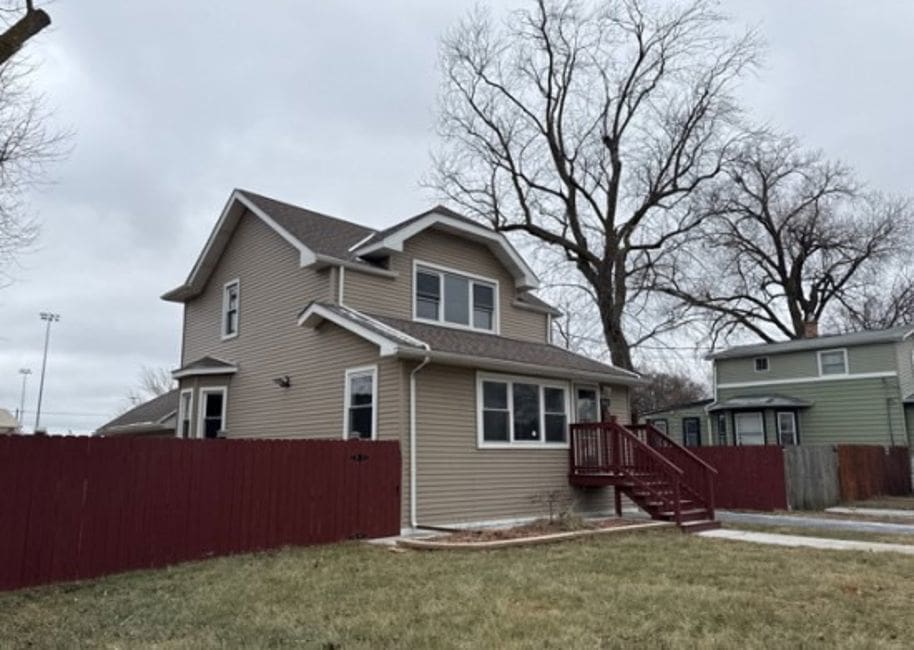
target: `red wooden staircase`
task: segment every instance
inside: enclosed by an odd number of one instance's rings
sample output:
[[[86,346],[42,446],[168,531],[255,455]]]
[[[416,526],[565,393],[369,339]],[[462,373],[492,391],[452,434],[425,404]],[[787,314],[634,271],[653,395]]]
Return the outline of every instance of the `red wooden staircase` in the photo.
[[[696,532],[720,527],[714,516],[714,482],[717,471],[690,451],[649,424],[625,427],[615,422],[576,423],[570,426],[570,466],[569,479],[572,485],[583,487],[615,486],[617,514],[621,514],[621,494],[627,496],[654,519],[672,521],[684,532]]]

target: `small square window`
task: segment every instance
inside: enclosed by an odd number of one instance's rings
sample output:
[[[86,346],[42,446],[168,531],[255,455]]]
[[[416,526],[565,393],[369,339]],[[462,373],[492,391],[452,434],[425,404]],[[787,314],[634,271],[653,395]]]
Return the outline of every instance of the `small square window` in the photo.
[[[769,361],[768,357],[758,357],[754,359],[754,367],[756,372],[767,372],[769,369]]]
[[[832,350],[819,352],[819,366],[821,375],[842,375],[848,373],[846,354],[845,350]]]

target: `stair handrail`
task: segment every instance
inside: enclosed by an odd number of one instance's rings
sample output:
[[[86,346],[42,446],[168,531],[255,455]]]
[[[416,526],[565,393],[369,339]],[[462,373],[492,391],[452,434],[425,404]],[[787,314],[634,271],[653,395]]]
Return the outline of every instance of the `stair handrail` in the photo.
[[[651,422],[645,424],[633,425],[630,428],[635,430],[642,429],[648,431],[652,434],[659,437],[670,445],[679,449],[696,462],[712,472],[714,475],[718,474],[718,470],[686,447],[673,439],[655,427]]]

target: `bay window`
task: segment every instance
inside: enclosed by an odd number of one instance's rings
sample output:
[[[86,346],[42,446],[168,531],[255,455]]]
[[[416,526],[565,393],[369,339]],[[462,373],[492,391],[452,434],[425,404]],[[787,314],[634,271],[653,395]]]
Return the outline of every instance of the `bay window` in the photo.
[[[416,264],[414,281],[414,316],[416,320],[429,321],[456,327],[493,332],[497,330],[497,285],[495,281],[468,275],[431,265]]]
[[[478,378],[478,443],[480,447],[527,446],[558,446],[567,444],[569,401],[569,389],[567,385],[520,377],[480,374]]]

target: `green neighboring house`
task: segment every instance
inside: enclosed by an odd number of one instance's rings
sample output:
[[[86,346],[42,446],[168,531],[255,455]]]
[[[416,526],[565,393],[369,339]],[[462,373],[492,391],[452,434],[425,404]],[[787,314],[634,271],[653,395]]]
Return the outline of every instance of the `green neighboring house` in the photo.
[[[714,399],[685,405],[675,405],[646,415],[646,419],[667,430],[672,437],[692,445],[828,444],[837,443],[891,445],[908,445],[914,434],[914,325],[883,330],[815,337],[785,342],[741,346],[708,355],[714,366]]]

